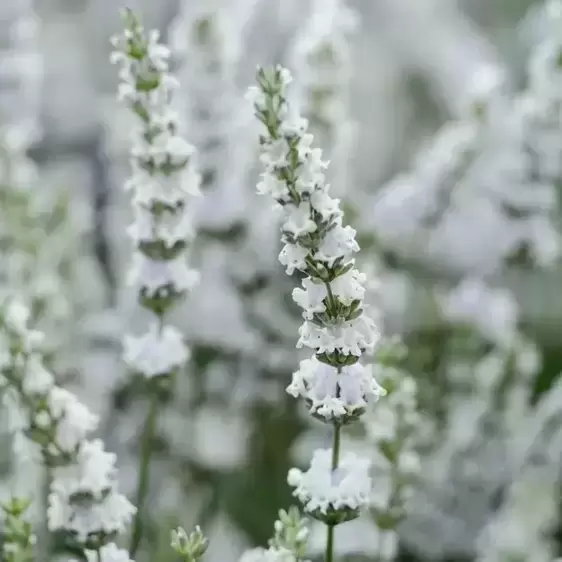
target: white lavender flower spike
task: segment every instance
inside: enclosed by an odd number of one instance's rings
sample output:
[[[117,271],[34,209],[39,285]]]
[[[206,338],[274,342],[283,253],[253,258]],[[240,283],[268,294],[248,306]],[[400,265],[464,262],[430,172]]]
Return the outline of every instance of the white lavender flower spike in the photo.
[[[169,49],[158,41],[158,33],[154,31],[146,35],[136,17],[130,12],[125,13],[126,29],[124,35],[111,39],[116,50],[112,55],[112,61],[120,66],[119,98],[139,117],[139,123],[134,135],[134,144],[131,150],[133,173],[125,187],[133,192],[135,219],[128,231],[137,247],[129,280],[138,292],[143,305],[160,317],[197,282],[197,274],[186,265],[185,252],[194,235],[187,204],[190,196],[199,193],[199,176],[194,165],[195,149],[178,134],[178,115],[171,109],[171,98],[179,83],[168,73]]]
[[[285,245],[278,258],[290,275],[297,269],[305,276],[301,288],[293,290],[293,299],[303,310],[304,322],[299,331],[298,346],[313,349],[313,358],[302,363],[287,391],[295,396],[303,396],[313,415],[333,425],[333,449],[316,451],[308,472],[293,469],[289,472],[288,481],[307,512],[327,525],[326,562],[333,561],[334,526],[357,517],[361,508],[369,504],[371,485],[368,461],[349,453],[340,460],[340,433],[342,424],[357,420],[367,404],[375,401],[385,392],[374,380],[371,370],[357,363],[364,352],[372,352],[379,338],[373,319],[367,315],[363,304],[365,276],[356,269],[353,255],[359,250],[354,229],[343,224],[343,216],[338,200],[331,197],[324,173],[329,163],[322,160],[322,150],[313,147],[313,136],[307,132],[309,124],[288,106],[286,88],[292,79],[287,69],[279,67],[272,70],[257,69],[258,87],[250,88],[247,97],[253,103],[256,115],[264,127],[260,137],[262,162],[265,169],[257,189],[259,193],[271,196],[282,210],[281,238]]]
[[[118,98],[139,118],[131,151],[132,175],[125,188],[133,192],[134,222],[128,231],[136,247],[128,280],[138,293],[140,304],[157,317],[143,336],[126,336],[124,343],[124,360],[134,373],[147,380],[150,399],[150,406],[143,436],[147,444],[140,457],[139,484],[136,501],[138,509],[134,524],[129,555],[134,556],[141,540],[141,521],[146,488],[142,483],[148,476],[152,440],[162,391],[168,393],[174,374],[189,360],[190,354],[179,331],[164,324],[164,315],[197,283],[199,274],[188,266],[186,259],[187,249],[195,234],[188,203],[191,196],[199,193],[200,177],[195,165],[196,149],[179,134],[179,116],[172,107],[172,95],[180,84],[169,72],[170,49],[159,42],[159,34],[155,31],[146,34],[137,17],[130,11],[124,11],[125,29],[123,35],[111,39],[116,50],[112,55],[112,61],[120,65]]]
[[[48,500],[47,525],[49,530],[61,532],[63,537],[87,556],[90,550],[116,549],[112,542],[115,536],[124,532],[136,510],[134,506],[118,491],[116,463],[116,455],[106,452],[102,440],[88,440],[89,435],[97,428],[98,420],[73,394],[55,385],[53,377],[42,363],[41,347],[42,335],[27,326],[29,312],[23,303],[7,297],[0,305],[0,358],[0,386],[3,390],[4,403],[17,423],[13,427],[19,437],[34,446],[52,475]]]

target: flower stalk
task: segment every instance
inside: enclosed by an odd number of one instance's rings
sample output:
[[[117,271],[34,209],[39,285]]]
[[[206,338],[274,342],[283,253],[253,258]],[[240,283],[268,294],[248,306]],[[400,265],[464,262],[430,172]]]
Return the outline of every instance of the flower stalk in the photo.
[[[299,331],[300,337],[296,347],[309,347],[313,352],[312,358],[302,362],[287,390],[294,397],[303,396],[312,415],[333,427],[333,448],[315,451],[309,470],[305,472],[295,468],[289,470],[288,481],[307,512],[327,525],[326,561],[332,562],[334,554],[334,526],[357,517],[361,508],[368,504],[371,486],[368,461],[350,453],[340,456],[342,426],[356,421],[364,412],[368,403],[375,401],[386,392],[376,382],[369,366],[362,365],[359,360],[365,352],[372,352],[379,338],[374,322],[367,314],[363,304],[366,276],[356,269],[353,254],[359,250],[354,229],[343,225],[343,216],[338,200],[331,198],[324,174],[328,164],[322,158],[322,150],[312,147],[313,137],[308,132],[308,123],[288,106],[286,88],[292,78],[286,69],[279,67],[271,70],[258,69],[257,76],[258,87],[249,88],[248,97],[254,106],[256,116],[265,128],[260,138],[261,158],[265,171],[257,187],[258,193],[271,196],[284,217],[281,229],[284,246],[278,258],[290,276],[297,270],[303,275],[302,288],[293,290],[293,299],[302,309],[304,322]]]
[[[184,140],[179,133],[179,118],[171,105],[173,93],[180,84],[168,73],[171,51],[160,42],[158,31],[145,32],[137,16],[129,9],[124,12],[125,29],[122,35],[112,39],[113,47],[112,62],[120,65],[118,98],[139,118],[131,152],[133,173],[125,188],[132,190],[135,219],[128,231],[135,246],[130,281],[138,293],[141,306],[157,317],[143,336],[127,336],[124,343],[124,360],[131,370],[146,380],[149,394],[149,410],[143,433],[136,501],[138,508],[134,523],[129,552],[132,558],[137,551],[142,537],[142,519],[149,486],[152,445],[160,402],[159,395],[170,391],[175,373],[188,361],[190,354],[178,329],[164,323],[165,316],[173,307],[197,282],[198,274],[186,265],[187,248],[195,235],[188,207],[189,196],[199,194],[200,177],[194,165],[195,148]]]
[[[0,304],[0,388],[16,439],[17,449],[38,460],[50,471],[51,479],[48,502],[47,523],[49,531],[60,535],[68,549],[89,559],[100,550],[102,562],[114,561],[117,554],[123,560],[123,553],[113,542],[119,534],[124,533],[136,509],[118,490],[116,456],[106,451],[100,439],[88,440],[89,435],[97,429],[99,420],[71,393],[56,385],[53,377],[43,363],[41,344],[44,338],[43,334],[29,327],[30,310],[21,302],[13,298],[6,298]]]

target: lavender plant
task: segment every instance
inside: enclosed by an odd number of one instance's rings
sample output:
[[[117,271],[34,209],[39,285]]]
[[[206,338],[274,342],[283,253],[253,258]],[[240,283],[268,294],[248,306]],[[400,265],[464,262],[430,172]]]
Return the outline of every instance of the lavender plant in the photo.
[[[179,84],[168,72],[169,49],[158,41],[158,33],[154,31],[146,35],[136,15],[127,10],[124,14],[125,29],[124,34],[111,40],[116,50],[112,56],[112,62],[120,65],[120,83],[118,96],[139,118],[131,153],[133,173],[125,188],[133,191],[134,222],[128,231],[136,246],[129,280],[138,293],[140,304],[155,316],[147,332],[141,336],[127,336],[124,343],[124,360],[130,369],[146,379],[150,396],[150,404],[143,433],[136,500],[138,508],[131,539],[130,553],[133,557],[142,539],[142,518],[149,480],[149,469],[161,392],[169,389],[174,375],[188,361],[189,353],[180,331],[164,322],[165,315],[197,283],[198,273],[187,266],[186,257],[187,248],[194,235],[188,206],[189,196],[198,194],[200,178],[194,163],[195,148],[186,142],[178,132],[178,115],[170,107],[172,93]]]
[[[368,505],[371,485],[368,461],[348,452],[340,458],[341,426],[357,420],[362,414],[367,403],[378,399],[385,391],[376,383],[370,368],[358,362],[363,353],[374,349],[378,336],[373,321],[362,309],[365,276],[354,268],[353,253],[358,251],[354,229],[343,225],[339,201],[331,198],[323,174],[327,164],[321,159],[321,150],[312,148],[313,136],[307,133],[308,122],[288,109],[286,87],[292,78],[286,69],[278,67],[273,70],[257,69],[258,86],[250,88],[248,95],[264,128],[260,141],[265,171],[258,186],[258,192],[272,197],[283,211],[282,240],[285,244],[278,258],[290,275],[297,270],[303,274],[302,287],[293,291],[293,299],[303,310],[304,322],[299,331],[300,337],[296,347],[308,347],[315,351],[313,357],[302,362],[287,390],[295,396],[303,396],[313,416],[333,426],[333,443],[331,449],[316,450],[308,471],[290,469],[288,481],[307,512],[327,525],[325,561],[332,562],[334,549],[334,526],[357,517],[361,508]]]
[[[53,376],[45,367],[41,353],[42,333],[31,328],[28,323],[30,313],[26,306],[16,298],[3,298],[0,315],[1,331],[1,374],[0,379],[3,403],[8,408],[21,462],[41,462],[49,472],[50,480],[47,520],[49,530],[60,535],[67,548],[82,558],[105,560],[129,560],[127,552],[118,549],[113,541],[125,530],[135,511],[134,507],[118,490],[115,454],[105,451],[103,442],[98,439],[90,440],[89,436],[96,429],[99,420],[71,393],[55,384]]]

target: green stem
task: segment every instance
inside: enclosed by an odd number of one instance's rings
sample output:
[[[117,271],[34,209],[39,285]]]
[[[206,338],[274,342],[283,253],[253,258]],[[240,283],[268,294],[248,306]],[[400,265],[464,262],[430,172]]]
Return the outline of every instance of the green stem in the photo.
[[[332,462],[331,466],[333,472],[338,467],[341,439],[341,425],[334,423],[333,441],[332,450]],[[327,535],[325,557],[325,562],[333,562],[334,558],[334,524],[327,524]]]
[[[340,448],[341,438],[341,425],[335,422],[334,427],[333,439],[332,454],[332,470],[334,470],[338,467],[339,461]]]
[[[325,562],[333,562],[334,538],[334,525],[328,523],[327,528],[327,538],[326,545]]]
[[[130,558],[134,559],[140,543],[142,535],[143,509],[148,490],[150,459],[156,426],[156,421],[159,402],[157,394],[153,393],[151,397],[148,415],[144,427],[141,445],[140,462],[140,468],[136,493],[136,499],[135,504],[137,508],[134,520],[129,551]]]
[[[332,290],[330,283],[326,282],[324,284],[326,288],[327,296],[327,302],[330,314],[334,314],[336,312],[337,308],[337,301],[334,296]]]

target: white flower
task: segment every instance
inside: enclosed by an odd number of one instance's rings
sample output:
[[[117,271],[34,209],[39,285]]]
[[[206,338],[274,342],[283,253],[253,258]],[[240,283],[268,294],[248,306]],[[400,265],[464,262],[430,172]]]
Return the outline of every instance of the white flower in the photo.
[[[330,284],[332,292],[337,297],[340,302],[346,306],[350,306],[354,300],[363,300],[365,293],[365,285],[367,278],[365,274],[360,272],[357,269],[353,268],[339,276],[333,281]]]
[[[49,498],[49,505],[47,513],[48,527],[51,532],[61,530],[69,532],[74,535],[79,542],[85,542],[90,534],[103,533],[107,534],[118,533],[123,533],[136,511],[135,507],[122,495],[112,490],[101,502],[70,503],[64,488],[52,488]]]
[[[309,202],[303,202],[296,206],[289,204],[284,207],[286,219],[282,226],[282,231],[291,234],[295,237],[298,237],[316,231],[317,227],[316,223],[311,218],[311,208]]]
[[[129,283],[139,291],[145,292],[147,296],[151,297],[161,290],[172,290],[180,293],[191,290],[198,281],[199,277],[197,271],[190,269],[187,264],[184,256],[180,256],[172,260],[154,260],[149,258],[140,252],[136,252],[133,257],[134,259],[132,267],[129,273]]]
[[[296,347],[307,346],[321,353],[333,353],[338,350],[345,355],[361,356],[365,351],[372,352],[380,337],[372,320],[364,314],[355,319],[332,325],[321,327],[307,320],[299,329],[300,337]]]
[[[367,505],[370,499],[371,481],[369,474],[370,464],[368,460],[359,458],[353,453],[344,454],[335,470],[331,469],[332,457],[332,449],[315,451],[309,468],[306,473],[294,468],[289,471],[288,480],[289,485],[295,488],[293,493],[303,504],[306,511],[311,512],[319,511],[324,514],[331,510],[349,509],[355,510]]]
[[[281,80],[282,85],[285,87],[289,84],[290,84],[292,80],[292,76],[289,70],[286,68],[279,66],[276,67],[276,72],[278,72]]]
[[[36,355],[32,355],[27,358],[25,366],[25,372],[22,384],[22,390],[27,395],[39,395],[46,394],[49,389],[53,386],[54,382],[53,376],[45,367],[40,357]]]
[[[341,259],[345,262],[352,258],[353,253],[359,251],[359,246],[355,240],[356,231],[352,227],[348,226],[344,227],[339,224],[328,231],[322,241],[315,256],[315,260],[325,262],[331,267],[337,259]]]
[[[304,118],[299,115],[292,115],[291,118],[283,120],[278,130],[284,135],[289,138],[296,137],[301,137],[307,131],[308,125],[308,120]]]
[[[29,309],[21,299],[8,297],[2,304],[3,312],[3,321],[5,329],[20,340],[20,344],[27,353],[39,349],[44,339],[44,334],[28,328],[28,322],[30,317],[30,313]]]
[[[161,330],[157,323],[153,323],[148,332],[139,337],[133,336],[127,336],[124,341],[124,361],[130,368],[148,378],[161,375],[168,374],[186,363],[189,358],[189,351],[184,343],[182,333],[172,326],[164,326]]]
[[[90,495],[96,501],[102,500],[104,494],[115,485],[117,473],[115,465],[116,455],[105,451],[103,442],[98,439],[91,441],[84,441],[81,445],[75,461],[68,465],[56,468],[53,472],[52,489],[66,494],[70,501],[72,497],[81,494]]]
[[[327,166],[326,162],[322,160],[322,153],[321,149],[311,147],[315,137],[309,133],[304,133],[299,139],[296,147],[299,165],[298,172],[299,177],[306,177],[308,173],[309,176],[316,175],[322,170],[325,170]]]
[[[279,262],[286,267],[286,271],[289,275],[293,274],[296,269],[303,270],[306,266],[305,258],[308,254],[308,251],[300,246],[293,244],[286,244],[283,248],[279,255]]]
[[[125,183],[125,189],[134,191],[134,202],[148,206],[159,203],[173,207],[177,206],[185,200],[188,195],[199,195],[200,176],[192,165],[186,168],[169,175],[151,175],[141,169],[135,171],[132,177]]]
[[[267,167],[265,168],[272,171],[284,167],[288,165],[287,157],[289,153],[289,144],[285,138],[273,140],[264,146],[264,150],[260,157],[260,161]]]
[[[385,395],[386,391],[377,383],[373,375],[371,367],[358,364],[342,367],[339,373],[337,369],[321,362],[314,358],[302,361],[299,370],[294,373],[292,382],[286,391],[296,397],[300,395],[310,402],[310,410],[327,419],[342,417],[366,406],[368,402],[376,401],[381,396]]]
[[[310,195],[310,202],[315,211],[319,213],[325,221],[335,216],[341,216],[340,204],[340,200],[332,198],[326,191],[316,190]]]
[[[30,311],[20,299],[14,298],[13,299],[9,299],[4,309],[4,322],[8,330],[10,330],[21,337],[25,337],[27,333],[28,329],[27,325],[30,317]]]
[[[195,153],[195,148],[181,137],[171,134],[167,131],[162,131],[149,143],[141,136],[137,139],[131,151],[132,156],[143,161],[151,161],[155,166],[159,167],[169,163],[172,166],[184,166]]]
[[[186,242],[192,239],[194,235],[194,230],[191,218],[186,212],[175,212],[168,209],[161,212],[156,221],[150,209],[145,206],[135,202],[134,208],[135,214],[135,222],[128,228],[128,233],[137,245],[141,243],[149,243],[155,241],[162,242],[166,248],[171,248],[179,242]]]
[[[304,289],[295,288],[292,293],[293,301],[303,309],[303,317],[310,320],[313,318],[314,313],[321,313],[325,311],[325,307],[324,300],[327,295],[327,290],[325,284],[316,283],[309,278],[305,278],[302,282]]]
[[[77,445],[84,440],[86,436],[97,428],[99,420],[98,416],[91,413],[83,404],[79,402],[75,395],[60,387],[53,387],[49,394],[48,398],[49,412],[52,418],[57,421],[55,442],[57,447],[62,451],[67,452],[73,452]]]
[[[442,309],[447,319],[454,322],[462,322],[471,324],[485,337],[504,345],[512,341],[516,333],[518,317],[518,307],[509,291],[502,289],[492,289],[479,279],[467,278],[460,283],[453,291],[442,300]]]
[[[277,200],[285,200],[289,193],[285,182],[279,179],[273,174],[266,172],[262,174],[262,180],[257,185],[257,192],[261,195],[268,195]]]

